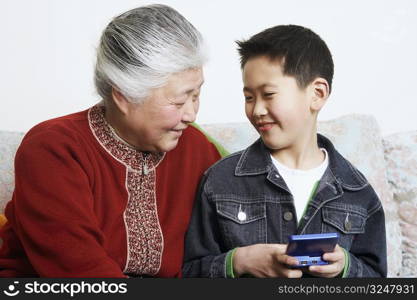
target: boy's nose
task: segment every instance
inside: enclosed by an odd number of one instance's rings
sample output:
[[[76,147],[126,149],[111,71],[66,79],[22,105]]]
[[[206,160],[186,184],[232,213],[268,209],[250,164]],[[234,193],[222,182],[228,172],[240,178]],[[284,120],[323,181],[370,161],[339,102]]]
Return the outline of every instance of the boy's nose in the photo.
[[[253,112],[253,114],[256,118],[257,117],[263,116],[267,114],[267,110],[263,102],[264,101],[256,101]]]

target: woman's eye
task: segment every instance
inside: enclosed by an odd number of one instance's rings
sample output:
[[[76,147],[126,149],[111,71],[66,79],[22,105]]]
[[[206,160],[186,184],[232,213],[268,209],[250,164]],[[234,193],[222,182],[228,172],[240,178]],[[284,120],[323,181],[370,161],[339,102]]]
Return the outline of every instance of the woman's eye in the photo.
[[[253,98],[252,96],[244,96],[244,98],[246,102],[250,102]]]
[[[274,95],[276,94],[274,93],[264,93],[264,97],[269,98],[273,96]]]
[[[172,105],[178,107],[182,107],[185,103],[185,101],[169,101],[170,105]]]

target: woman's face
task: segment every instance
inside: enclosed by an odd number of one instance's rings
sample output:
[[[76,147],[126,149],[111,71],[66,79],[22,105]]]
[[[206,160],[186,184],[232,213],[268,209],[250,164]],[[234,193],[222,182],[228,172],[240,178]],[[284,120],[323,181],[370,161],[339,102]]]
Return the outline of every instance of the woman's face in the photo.
[[[165,85],[159,88],[152,90],[149,96],[142,103],[138,104],[129,103],[124,118],[124,126],[128,132],[128,141],[142,151],[161,152],[166,152],[175,148],[182,134],[183,130],[187,128],[189,124],[195,121],[199,106],[199,98],[200,90],[204,80],[202,68],[193,68],[171,75]]]

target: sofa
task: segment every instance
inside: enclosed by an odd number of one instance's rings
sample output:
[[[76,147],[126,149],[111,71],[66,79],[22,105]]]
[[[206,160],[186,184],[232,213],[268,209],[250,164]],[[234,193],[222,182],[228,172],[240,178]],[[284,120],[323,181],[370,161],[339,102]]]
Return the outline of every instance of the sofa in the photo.
[[[388,277],[417,277],[417,131],[399,133],[386,136],[382,136],[375,118],[369,115],[351,114],[331,120],[319,122],[318,131],[326,136],[335,144],[336,148],[364,174],[374,188],[381,200],[385,211],[388,255]],[[24,133],[0,131],[0,214],[3,213],[6,203],[11,199],[14,183],[13,158],[20,142],[23,137]],[[259,136],[250,124],[242,122],[243,123],[217,123],[200,125],[206,132],[231,153],[245,148],[255,141]],[[0,216],[0,227],[2,220],[2,216]]]

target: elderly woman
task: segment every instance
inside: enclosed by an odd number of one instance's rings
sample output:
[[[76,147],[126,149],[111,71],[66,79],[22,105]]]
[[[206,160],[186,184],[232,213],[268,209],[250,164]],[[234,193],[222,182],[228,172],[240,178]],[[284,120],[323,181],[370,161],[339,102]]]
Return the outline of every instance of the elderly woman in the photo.
[[[201,35],[184,17],[170,7],[159,5],[152,5],[133,9],[113,19],[104,31],[98,48],[95,75],[96,88],[103,101],[87,110],[44,122],[31,129],[24,138],[15,158],[15,189],[12,200],[7,204],[6,215],[8,221],[0,233],[3,243],[0,253],[0,276],[7,277],[25,276],[78,277],[110,277],[143,276],[173,277],[181,275],[184,235],[189,222],[197,185],[204,171],[220,157],[220,150],[197,129],[189,125],[195,120],[199,105],[199,95],[203,80],[202,66],[205,61]]]

